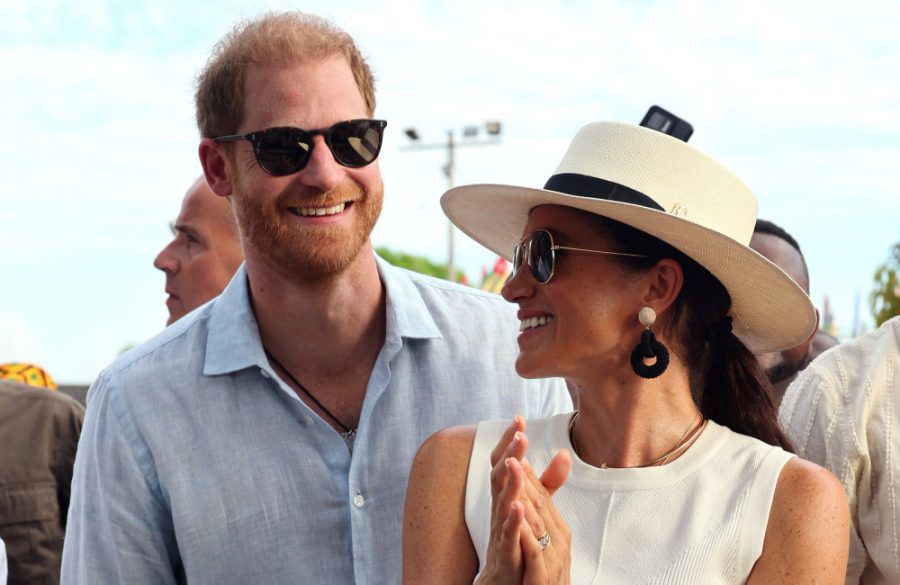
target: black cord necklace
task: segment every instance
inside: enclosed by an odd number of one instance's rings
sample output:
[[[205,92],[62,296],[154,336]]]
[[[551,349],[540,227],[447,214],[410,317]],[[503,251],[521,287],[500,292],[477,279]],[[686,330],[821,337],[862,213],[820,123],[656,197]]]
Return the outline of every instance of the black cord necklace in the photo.
[[[284,366],[264,347],[264,351],[269,360],[288,376],[293,383],[323,412],[342,429],[341,436],[351,450],[356,433],[356,429],[352,429],[339,419],[328,409]]]

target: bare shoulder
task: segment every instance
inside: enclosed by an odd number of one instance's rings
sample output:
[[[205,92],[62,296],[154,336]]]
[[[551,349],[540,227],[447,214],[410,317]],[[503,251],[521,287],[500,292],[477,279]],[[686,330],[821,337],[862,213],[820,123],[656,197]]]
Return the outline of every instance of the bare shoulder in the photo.
[[[476,426],[458,426],[441,430],[429,437],[419,448],[413,462],[410,477],[408,498],[415,487],[427,487],[431,490],[438,486],[428,486],[432,481],[449,486],[458,486],[460,481],[464,484],[467,473],[468,463],[474,441]]]
[[[776,501],[782,497],[790,495],[796,496],[811,495],[823,498],[840,500],[841,504],[846,504],[846,497],[839,481],[831,472],[816,464],[799,457],[794,457],[786,463],[780,475],[775,495]]]
[[[800,527],[810,528],[814,525],[824,529],[838,531],[849,530],[849,508],[846,495],[838,479],[829,471],[816,464],[795,456],[786,463],[779,477],[774,496],[770,520],[777,519],[783,524],[796,524]]]
[[[471,583],[477,571],[477,557],[465,523],[465,494],[469,460],[475,436],[475,426],[460,426],[442,430],[428,438],[420,447],[412,465],[405,503],[403,537],[403,584],[429,583],[440,584]]]
[[[462,426],[450,427],[437,432],[424,441],[418,450],[415,460],[424,464],[428,464],[432,462],[449,463],[455,462],[461,458],[467,462],[470,455],[476,432],[476,425],[463,425]]]
[[[786,463],[778,479],[770,513],[762,554],[753,571],[747,584],[768,583],[844,583],[849,544],[850,517],[846,495],[838,479],[827,470],[811,462],[795,457]]]

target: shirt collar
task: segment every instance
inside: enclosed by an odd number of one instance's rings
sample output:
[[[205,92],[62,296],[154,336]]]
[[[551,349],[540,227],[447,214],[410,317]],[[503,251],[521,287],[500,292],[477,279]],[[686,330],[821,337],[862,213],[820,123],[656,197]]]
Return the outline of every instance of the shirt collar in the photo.
[[[253,366],[268,369],[268,364],[259,335],[258,326],[250,302],[246,268],[242,263],[228,285],[211,307],[203,375],[216,375],[234,372]],[[386,300],[386,342],[408,338],[442,338],[441,334],[410,272],[394,267],[376,255],[376,263],[380,278],[385,288]]]
[[[418,287],[414,281],[417,276],[403,269],[397,268],[376,255],[376,262],[380,278],[386,290],[387,339],[400,338],[442,338],[441,333]]]
[[[253,366],[268,367],[259,334],[258,327],[250,302],[248,281],[245,264],[241,264],[234,276],[223,292],[214,302],[210,312],[205,360],[203,372],[206,376],[229,373]]]

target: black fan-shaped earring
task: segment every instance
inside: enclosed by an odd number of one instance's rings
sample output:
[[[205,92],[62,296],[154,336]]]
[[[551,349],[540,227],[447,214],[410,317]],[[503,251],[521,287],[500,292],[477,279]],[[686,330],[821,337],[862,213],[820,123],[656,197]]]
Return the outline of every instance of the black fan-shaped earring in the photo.
[[[638,319],[646,328],[641,335],[641,341],[635,348],[631,355],[631,365],[636,374],[642,378],[651,379],[660,376],[667,368],[669,364],[669,353],[666,347],[656,339],[650,328],[656,320],[656,313],[651,307],[644,307],[639,311]],[[644,364],[644,359],[653,359],[657,360],[651,365]]]

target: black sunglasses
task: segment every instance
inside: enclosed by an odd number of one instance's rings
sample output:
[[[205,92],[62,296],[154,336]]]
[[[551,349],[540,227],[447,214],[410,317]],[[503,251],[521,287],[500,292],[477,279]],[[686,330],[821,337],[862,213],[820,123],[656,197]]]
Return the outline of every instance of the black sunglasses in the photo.
[[[337,163],[350,168],[360,168],[372,163],[378,156],[382,143],[383,132],[387,122],[383,120],[357,119],[337,123],[328,128],[305,130],[293,127],[276,127],[240,135],[231,135],[212,138],[218,142],[249,141],[252,145],[257,162],[264,171],[275,176],[283,176],[295,173],[303,169],[308,162],[314,147],[314,136],[321,135]]]
[[[515,247],[513,257],[513,269],[511,279],[519,272],[523,264],[527,264],[532,276],[541,285],[548,284],[555,274],[557,251],[571,251],[640,258],[644,258],[648,256],[637,254],[594,250],[557,245],[551,232],[544,229],[534,232],[518,243]]]

